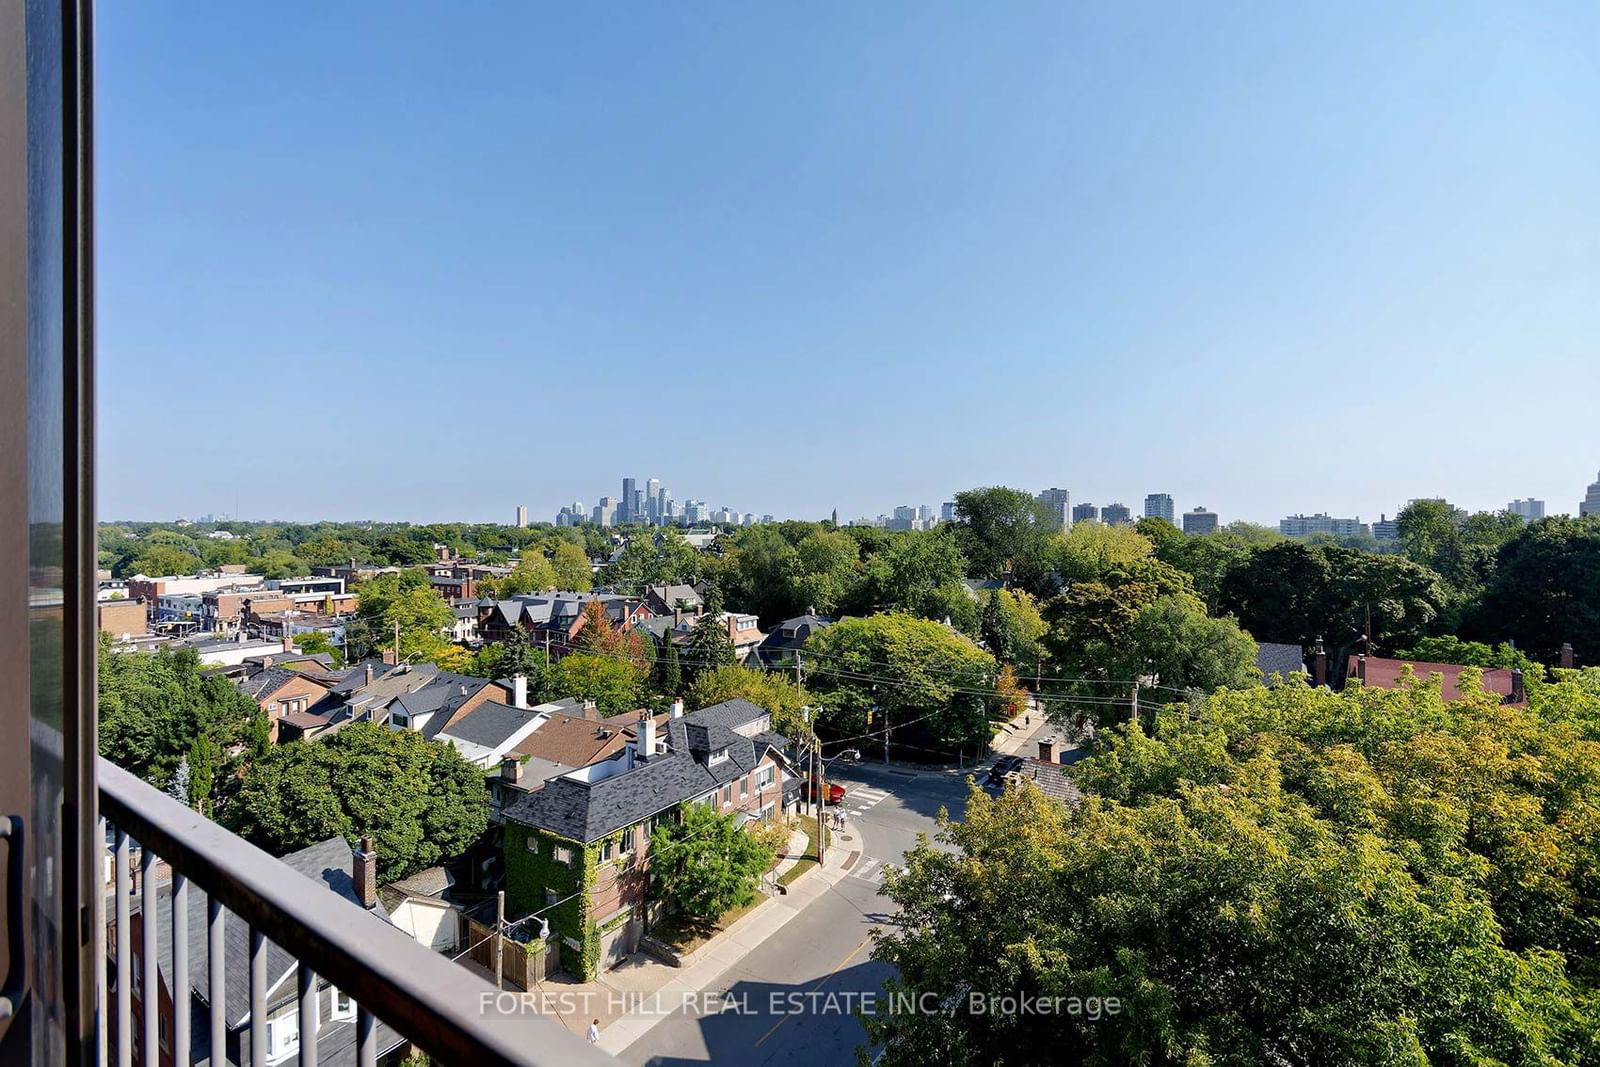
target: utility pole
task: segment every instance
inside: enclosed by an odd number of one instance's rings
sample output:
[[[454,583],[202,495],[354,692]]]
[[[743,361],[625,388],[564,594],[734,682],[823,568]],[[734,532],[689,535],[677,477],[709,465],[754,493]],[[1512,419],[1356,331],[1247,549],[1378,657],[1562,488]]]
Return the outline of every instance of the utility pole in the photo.
[[[815,782],[817,789],[818,799],[816,820],[818,829],[817,838],[817,853],[816,860],[819,867],[823,866],[825,854],[827,830],[826,825],[826,816],[827,794],[825,780],[825,763],[819,751],[820,745],[813,747],[813,758],[817,776]]]
[[[400,661],[400,624],[397,619],[394,624],[394,660],[397,665]]]
[[[890,736],[889,723],[887,709],[878,708],[875,704],[875,710],[882,715],[884,726],[883,759],[884,766],[887,766],[889,762],[889,744]]]
[[[1139,692],[1140,684],[1139,680],[1135,678],[1132,689],[1131,713],[1132,721],[1137,722],[1139,717]]]
[[[505,891],[497,891],[495,936],[494,949],[494,969],[497,989],[503,989],[503,933],[505,926]]]

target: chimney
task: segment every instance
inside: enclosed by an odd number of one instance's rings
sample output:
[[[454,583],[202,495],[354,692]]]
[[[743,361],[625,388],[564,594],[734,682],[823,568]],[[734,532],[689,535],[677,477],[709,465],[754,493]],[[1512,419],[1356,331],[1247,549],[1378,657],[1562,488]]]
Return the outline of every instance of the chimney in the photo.
[[[655,722],[650,709],[641,709],[639,718],[637,754],[647,758],[656,754],[656,741]]]
[[[599,715],[596,703],[592,700],[584,700],[582,708],[584,719],[598,720],[601,716]]]
[[[683,614],[682,608],[678,606],[674,606],[673,610],[674,628],[681,625]]]
[[[381,660],[385,665],[396,665],[398,661],[396,651],[392,649],[386,649],[382,651]]]
[[[681,698],[674,700],[671,706],[670,717],[676,719],[683,717],[684,713],[684,704]]]
[[[529,708],[527,690],[527,676],[520,673],[512,677],[513,707],[520,709],[525,709]]]
[[[1038,744],[1040,761],[1053,764],[1057,762],[1056,755],[1056,738],[1052,735],[1039,740]]]
[[[375,906],[377,889],[376,854],[373,848],[373,842],[371,836],[365,836],[360,839],[359,850],[355,855],[353,877],[355,893],[362,906],[369,909]]]
[[[1312,675],[1313,685],[1317,687],[1323,687],[1327,685],[1327,656],[1322,637],[1319,635],[1312,649]]]
[[[517,783],[521,781],[522,765],[518,758],[513,756],[503,759],[501,769],[501,777],[504,782]]]
[[[1515,704],[1525,703],[1526,699],[1525,681],[1523,672],[1519,667],[1511,671],[1511,691],[1508,702]]]
[[[296,652],[292,636],[287,629],[287,624],[282,637],[283,652],[291,654]]]
[[[1559,658],[1559,667],[1566,669],[1572,669],[1575,664],[1574,650],[1571,642],[1564,642],[1560,649]]]
[[[370,662],[365,665],[364,672],[364,684],[370,685],[374,678],[374,670],[373,666]]]

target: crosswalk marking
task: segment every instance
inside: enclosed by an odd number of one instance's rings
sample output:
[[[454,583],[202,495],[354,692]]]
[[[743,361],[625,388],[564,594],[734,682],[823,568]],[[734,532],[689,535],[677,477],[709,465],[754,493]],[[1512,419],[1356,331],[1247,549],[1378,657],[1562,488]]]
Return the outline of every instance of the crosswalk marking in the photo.
[[[863,859],[851,873],[852,876],[870,882],[875,883],[882,880],[882,873],[881,860],[869,857]]]
[[[886,791],[865,787],[855,787],[847,791],[844,801],[844,805],[852,814],[859,815],[870,809],[891,794]]]

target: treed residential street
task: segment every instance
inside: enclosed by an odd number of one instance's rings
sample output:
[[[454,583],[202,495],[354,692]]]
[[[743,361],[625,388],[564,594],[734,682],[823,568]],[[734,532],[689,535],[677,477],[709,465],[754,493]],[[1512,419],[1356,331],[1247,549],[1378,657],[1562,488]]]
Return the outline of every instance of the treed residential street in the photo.
[[[658,1065],[687,1064],[815,1065],[850,1062],[866,1034],[852,1012],[860,1006],[862,993],[879,993],[890,968],[871,959],[871,931],[892,913],[893,905],[878,895],[885,865],[898,862],[920,833],[933,835],[941,806],[957,818],[965,811],[966,776],[942,771],[913,772],[897,767],[839,762],[830,766],[830,779],[846,786],[847,846],[862,849],[846,877],[740,962],[720,984],[709,1015],[698,1005],[672,1013],[620,1055],[624,1063]]]

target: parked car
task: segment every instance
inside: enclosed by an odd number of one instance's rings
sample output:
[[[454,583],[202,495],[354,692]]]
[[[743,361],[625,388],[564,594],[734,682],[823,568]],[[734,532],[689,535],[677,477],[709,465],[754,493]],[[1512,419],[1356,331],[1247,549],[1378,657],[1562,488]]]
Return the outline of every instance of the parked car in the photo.
[[[1003,781],[1005,776],[1022,765],[1023,759],[1018,756],[1003,756],[991,766],[985,778],[985,782],[989,784],[997,784]]]
[[[843,802],[846,794],[845,788],[835,783],[826,783],[827,804],[837,805]],[[805,799],[815,803],[818,793],[818,783],[815,779],[806,781],[804,791]]]

